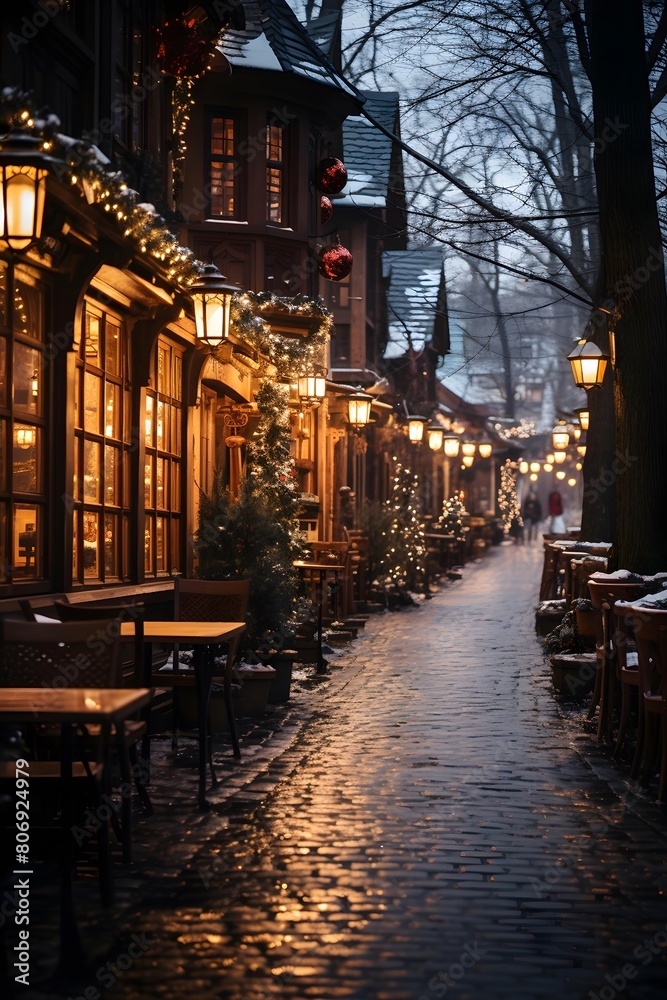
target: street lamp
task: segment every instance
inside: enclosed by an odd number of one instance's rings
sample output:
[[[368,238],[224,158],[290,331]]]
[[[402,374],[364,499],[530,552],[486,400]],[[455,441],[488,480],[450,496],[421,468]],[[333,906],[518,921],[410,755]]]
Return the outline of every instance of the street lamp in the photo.
[[[607,365],[610,359],[608,354],[604,354],[592,341],[580,340],[568,357],[576,385],[587,390],[602,385]]]
[[[426,428],[429,448],[436,452],[440,451],[443,446],[444,434],[444,430],[440,425],[433,423]]]
[[[530,481],[535,482],[538,480],[538,474],[534,472],[532,473],[531,473],[529,477]]]
[[[34,446],[36,441],[36,429],[31,426],[16,426],[14,432],[14,438],[16,446],[22,450],[26,450]]]
[[[561,451],[567,448],[570,438],[567,428],[563,422],[559,422],[559,424],[552,429],[552,442],[555,451]]]
[[[455,435],[446,435],[444,438],[444,452],[446,457],[450,458],[454,458],[458,456],[460,445],[459,438]]]
[[[325,398],[326,392],[326,371],[320,371],[314,374],[298,376],[298,394],[302,402],[318,404]]]
[[[190,292],[194,305],[197,338],[214,352],[229,336],[232,296],[240,291],[238,287],[228,283],[226,278],[222,275],[214,264],[210,263],[204,266],[203,272],[196,282],[190,286]]]
[[[555,474],[557,479],[561,480],[565,479],[566,473],[564,470],[557,470]]]
[[[491,442],[484,441],[479,443],[478,448],[481,459],[488,459],[491,455],[493,450],[493,446]]]
[[[545,462],[543,466],[543,470],[548,473],[552,472],[553,470],[553,464],[551,463]]]
[[[354,427],[359,429],[365,427],[369,422],[373,397],[364,393],[358,393],[348,397],[347,401],[348,407],[348,419],[350,424]]]
[[[414,415],[416,416],[408,416],[408,435],[410,442],[416,444],[421,443],[423,439],[425,426],[428,422],[428,418]]]
[[[566,461],[567,454],[565,451],[559,450],[554,452],[554,464],[562,464]]]
[[[529,463],[526,461],[522,461],[519,465],[519,471],[520,473],[525,475],[529,470]]]
[[[580,444],[578,445],[577,446],[577,451],[582,457],[585,456],[586,452],[586,444]]]
[[[586,405],[585,407],[580,407],[575,410],[579,420],[580,426],[583,431],[587,431],[589,428],[590,417],[590,413],[589,409]]]
[[[539,473],[540,469],[540,463],[538,462],[532,462],[529,467],[531,473]]]
[[[568,484],[571,488],[575,486],[577,481],[576,478],[572,477],[568,479]]]
[[[469,468],[473,465],[474,459],[474,455],[463,455],[462,459],[463,467],[465,468]]]
[[[58,161],[48,153],[51,143],[18,129],[0,137],[0,249],[23,250],[41,238],[47,175],[50,167]]]
[[[546,462],[552,464],[554,463],[554,453],[550,453],[546,455]]]
[[[474,457],[476,450],[476,444],[473,442],[463,442],[461,445],[461,451],[463,456],[468,457]]]

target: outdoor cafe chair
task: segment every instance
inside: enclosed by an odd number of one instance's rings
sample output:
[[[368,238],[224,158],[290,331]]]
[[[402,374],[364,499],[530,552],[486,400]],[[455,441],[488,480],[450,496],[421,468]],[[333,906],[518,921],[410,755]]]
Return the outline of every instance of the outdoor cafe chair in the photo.
[[[68,624],[56,622],[52,624],[8,620],[0,621],[0,688],[37,688],[44,691],[44,697],[48,699],[48,689],[71,688],[112,688],[121,686],[120,638],[118,633],[107,642],[97,641],[98,633],[109,625],[104,619]],[[73,768],[73,778],[89,780],[96,807],[100,805],[107,778],[103,764],[106,746],[98,740],[96,761],[91,763],[84,751]],[[111,902],[112,892],[112,875],[107,822],[102,820],[97,831],[97,844],[101,895],[105,903]],[[30,777],[35,780],[50,779],[60,780],[59,761],[30,761]]]
[[[648,785],[658,743],[661,747],[659,767],[658,800],[664,803],[667,792],[667,611],[650,611],[643,612],[638,608],[628,616],[634,630],[638,653],[640,709],[644,714],[644,738],[642,760],[639,770],[640,784]]]
[[[249,596],[249,580],[229,580],[219,581],[188,579],[176,576],[174,586],[174,620],[179,621],[226,622],[245,621]],[[223,692],[234,755],[239,758],[240,751],[231,694],[232,674],[232,663],[229,653],[223,675]],[[178,693],[174,688],[174,742],[178,737]],[[178,677],[179,684],[194,686],[194,678],[189,672]],[[212,764],[212,743],[209,735],[208,754],[212,780],[216,780]],[[175,645],[173,653],[173,670],[178,673],[179,647]],[[154,684],[164,683],[167,670],[153,675]],[[209,670],[214,673],[215,647],[209,649],[210,659]]]

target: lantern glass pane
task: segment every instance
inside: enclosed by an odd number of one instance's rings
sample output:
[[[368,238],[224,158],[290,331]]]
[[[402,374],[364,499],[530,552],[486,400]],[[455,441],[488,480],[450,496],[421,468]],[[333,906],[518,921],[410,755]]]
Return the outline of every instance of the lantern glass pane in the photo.
[[[0,200],[0,245],[9,247],[15,250],[23,250],[41,235],[45,190],[46,171],[35,167],[8,165],[0,171],[0,178],[2,182],[3,196]]]
[[[587,410],[579,410],[579,418],[581,429],[585,431],[589,429],[590,412]]]
[[[424,423],[420,420],[409,420],[408,427],[409,440],[414,443],[422,442],[424,430]]]
[[[475,443],[471,442],[464,442],[461,446],[462,455],[466,456],[471,457],[475,455],[476,447]]]
[[[481,443],[479,446],[479,453],[482,458],[486,459],[490,457],[492,453],[492,445],[489,443]]]
[[[459,452],[460,444],[459,440],[454,437],[449,437],[444,439],[444,451],[446,456],[452,458],[457,456]]]
[[[434,451],[438,451],[442,448],[444,433],[442,429],[430,429],[428,432],[428,443],[430,448]]]

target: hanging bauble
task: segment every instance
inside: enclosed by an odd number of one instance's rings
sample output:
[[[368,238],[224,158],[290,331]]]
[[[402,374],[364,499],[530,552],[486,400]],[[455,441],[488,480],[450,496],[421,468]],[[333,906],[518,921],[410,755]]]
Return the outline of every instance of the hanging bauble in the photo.
[[[324,195],[322,195],[320,199],[320,223],[323,227],[331,219],[333,212],[333,205],[329,198]]]
[[[157,29],[158,42],[156,55],[162,71],[166,74],[182,79],[197,77],[206,70],[212,54],[212,41],[209,29],[204,28],[197,18],[176,17]]]
[[[319,274],[330,280],[339,281],[348,276],[352,268],[353,262],[353,257],[350,251],[345,247],[339,244],[335,244],[327,248],[321,253],[318,265]]]
[[[347,172],[344,164],[340,159],[333,157],[329,157],[320,161],[316,170],[316,184],[319,189],[327,194],[337,194],[344,188],[347,182]]]

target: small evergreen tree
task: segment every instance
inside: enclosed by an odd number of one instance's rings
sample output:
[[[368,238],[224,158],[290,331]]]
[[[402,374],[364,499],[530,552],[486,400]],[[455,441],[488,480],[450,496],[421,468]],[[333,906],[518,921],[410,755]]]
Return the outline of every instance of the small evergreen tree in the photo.
[[[455,493],[453,497],[444,500],[442,512],[438,521],[438,528],[446,534],[452,535],[458,539],[464,538],[465,534],[463,519],[468,513],[463,502],[460,498],[458,493]]]
[[[246,474],[240,485],[238,498],[232,498],[220,475],[216,477],[212,496],[201,495],[198,530],[195,540],[198,576],[203,579],[250,579],[248,629],[242,641],[245,649],[256,649],[263,645],[281,646],[302,590],[300,578],[292,563],[301,556],[303,547],[299,535],[298,512],[299,504],[289,447],[290,433],[285,393],[282,387],[266,381],[255,396],[261,419],[254,436],[248,445]]]
[[[385,503],[391,518],[387,535],[387,550],[381,561],[380,568],[380,576],[385,584],[416,589],[423,575],[426,550],[423,525],[421,521],[421,501],[419,489],[419,476],[403,466],[400,462],[396,461],[392,495]]]

